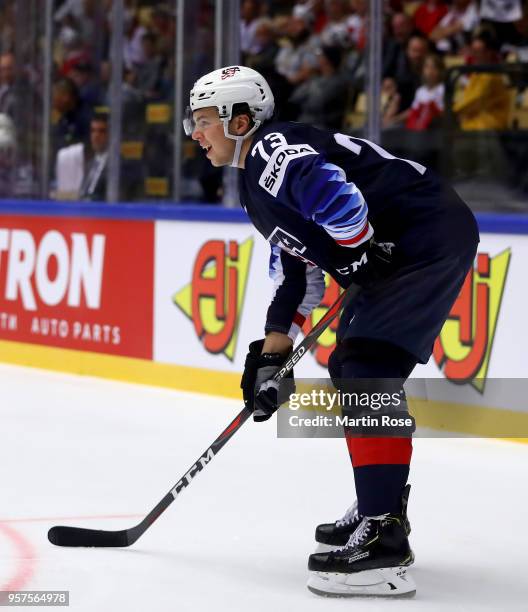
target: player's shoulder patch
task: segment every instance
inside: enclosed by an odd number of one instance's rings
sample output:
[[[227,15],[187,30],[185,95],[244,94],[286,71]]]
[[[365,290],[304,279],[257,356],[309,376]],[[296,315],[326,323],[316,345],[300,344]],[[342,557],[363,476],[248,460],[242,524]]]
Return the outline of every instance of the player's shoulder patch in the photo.
[[[276,197],[284,179],[288,165],[292,160],[309,155],[318,155],[317,151],[307,144],[284,144],[274,149],[259,179],[259,185],[274,197]]]

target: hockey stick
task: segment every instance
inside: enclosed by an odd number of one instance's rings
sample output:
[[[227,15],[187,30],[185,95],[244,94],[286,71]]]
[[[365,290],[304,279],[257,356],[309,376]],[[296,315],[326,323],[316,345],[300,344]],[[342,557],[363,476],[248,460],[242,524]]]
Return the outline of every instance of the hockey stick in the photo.
[[[112,531],[62,526],[53,526],[48,533],[48,539],[53,545],[75,547],[81,546],[90,547],[127,547],[134,543],[156,520],[172,503],[183,490],[188,487],[196,475],[205,468],[232,436],[237,432],[250,416],[251,412],[244,408],[171,489],[138,525],[128,529]],[[356,285],[351,285],[335,302],[295,349],[291,353],[273,379],[278,382],[285,377],[335,318],[343,305],[356,297],[361,289]]]

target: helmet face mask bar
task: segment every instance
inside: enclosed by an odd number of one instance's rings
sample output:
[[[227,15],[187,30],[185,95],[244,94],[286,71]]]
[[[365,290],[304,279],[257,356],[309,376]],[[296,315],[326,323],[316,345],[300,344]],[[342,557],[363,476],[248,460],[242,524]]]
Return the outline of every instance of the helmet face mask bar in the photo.
[[[196,129],[201,130],[205,129],[206,126],[200,125],[200,122],[197,123],[194,119],[193,114],[194,112],[190,106],[187,106],[184,114],[183,125],[185,133],[189,138]],[[217,122],[221,122],[224,118],[219,118]]]
[[[194,85],[190,93],[190,106],[186,109],[183,124],[186,135],[190,137],[196,128],[201,128],[194,122],[193,113],[201,108],[217,107],[219,115],[219,120],[223,122],[225,136],[230,139],[235,140],[235,152],[230,166],[238,167],[240,153],[243,141],[253,134],[264,121],[272,117],[274,108],[274,98],[267,82],[258,72],[243,66],[233,66],[216,70],[200,78]],[[255,124],[245,135],[237,135],[229,133],[229,122],[232,118],[234,104],[246,103]]]
[[[189,138],[192,134],[196,126],[193,117],[193,112],[190,106],[187,106],[184,113],[183,124],[184,132]]]

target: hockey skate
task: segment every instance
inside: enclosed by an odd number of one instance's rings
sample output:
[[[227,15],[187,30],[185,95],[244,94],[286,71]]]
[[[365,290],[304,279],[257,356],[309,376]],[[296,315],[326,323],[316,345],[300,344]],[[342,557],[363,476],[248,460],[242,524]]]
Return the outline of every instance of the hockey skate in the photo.
[[[315,538],[318,545],[315,553],[327,552],[341,548],[346,545],[349,539],[361,522],[362,517],[358,513],[357,500],[346,512],[342,518],[333,523],[321,524],[316,527]],[[408,501],[411,485],[407,484],[403,489],[401,503],[401,512],[407,535],[411,533],[411,527],[407,515],[407,509]]]
[[[331,597],[373,596],[401,596],[412,597],[416,591],[416,585],[406,570],[415,559],[409,544],[403,515],[386,514],[375,517],[363,517],[359,525],[343,548],[325,553],[310,554],[308,567],[311,573],[307,585],[308,589],[316,594]]]

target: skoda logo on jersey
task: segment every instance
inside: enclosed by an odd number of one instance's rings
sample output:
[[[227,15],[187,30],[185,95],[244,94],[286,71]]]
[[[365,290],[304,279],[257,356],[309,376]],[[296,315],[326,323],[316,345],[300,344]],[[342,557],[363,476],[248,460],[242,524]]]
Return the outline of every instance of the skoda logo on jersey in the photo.
[[[269,192],[272,196],[276,197],[283,182],[288,164],[294,159],[303,157],[307,155],[317,155],[317,153],[311,146],[306,144],[298,145],[285,144],[275,149],[268,162],[259,180],[259,185]]]
[[[232,77],[238,72],[240,71],[240,69],[237,65],[236,67],[232,67],[226,68],[222,71],[221,75],[221,79],[224,80],[227,78]]]

